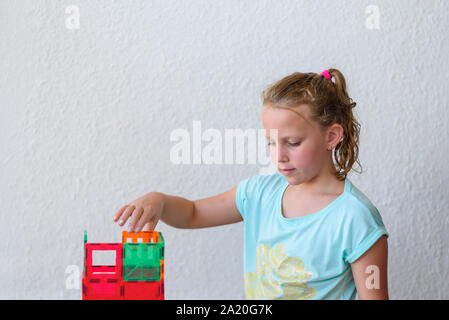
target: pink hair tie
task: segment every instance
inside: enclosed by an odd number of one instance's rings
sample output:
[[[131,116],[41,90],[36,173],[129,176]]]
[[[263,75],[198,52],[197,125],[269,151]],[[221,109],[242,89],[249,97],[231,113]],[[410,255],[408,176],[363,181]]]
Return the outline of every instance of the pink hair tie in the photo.
[[[330,80],[332,77],[332,76],[329,72],[328,70],[324,70],[320,75],[324,76],[325,78]]]

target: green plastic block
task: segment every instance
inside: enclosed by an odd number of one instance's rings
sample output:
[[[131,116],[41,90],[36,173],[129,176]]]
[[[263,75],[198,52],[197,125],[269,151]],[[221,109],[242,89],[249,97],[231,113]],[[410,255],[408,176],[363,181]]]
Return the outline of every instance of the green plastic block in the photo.
[[[85,246],[87,242],[87,230],[84,230],[84,240],[83,255],[83,273],[85,270]]]
[[[123,243],[124,248],[123,265],[124,270],[123,279],[126,281],[159,281],[161,278],[161,261],[164,256],[164,244],[162,239],[162,242],[154,243]]]

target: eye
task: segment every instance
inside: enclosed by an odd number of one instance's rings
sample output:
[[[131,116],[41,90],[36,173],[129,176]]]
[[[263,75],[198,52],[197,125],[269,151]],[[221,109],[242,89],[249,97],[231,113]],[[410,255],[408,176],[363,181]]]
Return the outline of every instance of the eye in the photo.
[[[301,142],[296,142],[294,143],[287,143],[291,146],[299,146]]]

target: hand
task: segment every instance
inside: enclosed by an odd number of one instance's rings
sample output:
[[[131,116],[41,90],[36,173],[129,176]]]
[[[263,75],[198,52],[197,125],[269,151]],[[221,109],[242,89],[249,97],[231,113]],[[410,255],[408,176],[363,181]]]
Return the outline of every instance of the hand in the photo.
[[[163,194],[154,192],[150,192],[126,205],[119,209],[114,216],[114,221],[118,222],[119,226],[124,226],[130,217],[131,217],[128,227],[128,232],[140,232],[145,227],[146,232],[154,230],[162,214],[164,205]]]

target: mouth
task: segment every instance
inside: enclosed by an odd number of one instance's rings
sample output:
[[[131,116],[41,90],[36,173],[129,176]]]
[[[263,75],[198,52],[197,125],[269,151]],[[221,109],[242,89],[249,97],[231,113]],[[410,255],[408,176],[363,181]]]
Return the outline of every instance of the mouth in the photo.
[[[295,168],[291,168],[293,169],[279,169],[281,173],[285,174],[283,175],[287,175],[289,174],[295,170]]]

